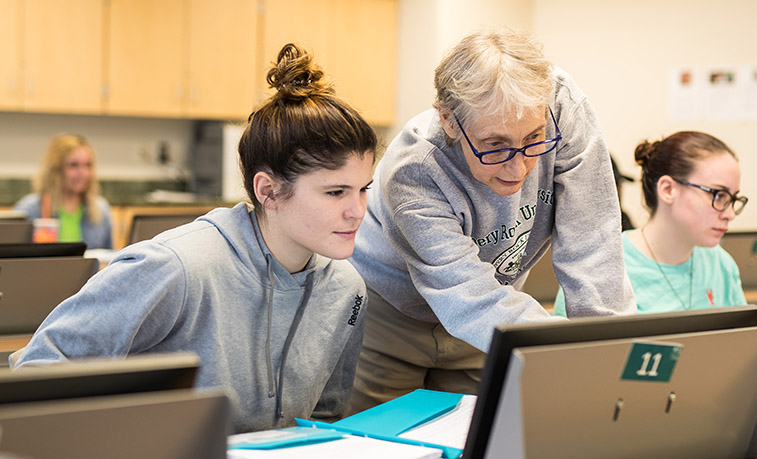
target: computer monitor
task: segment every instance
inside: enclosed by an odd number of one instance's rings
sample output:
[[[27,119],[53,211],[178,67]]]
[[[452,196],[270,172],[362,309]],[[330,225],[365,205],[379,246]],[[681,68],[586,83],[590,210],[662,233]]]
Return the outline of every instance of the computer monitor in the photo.
[[[8,404],[35,402],[131,393],[192,388],[200,364],[199,359],[194,353],[176,353],[174,354],[147,354],[118,359],[86,359],[52,363],[28,368],[24,367],[14,370],[0,368],[0,406]]]
[[[0,258],[19,258],[42,257],[73,256],[83,256],[87,245],[83,242],[66,242],[44,243],[35,243],[29,242],[27,243],[0,243]]]
[[[463,454],[466,459],[553,457],[569,458],[678,457],[755,457],[757,450],[755,435],[757,418],[757,307],[745,306],[657,314],[578,319],[562,322],[502,326],[494,332]],[[645,379],[634,372],[644,372],[641,350],[656,346],[665,351],[669,380]],[[655,365],[656,352],[647,355],[647,365]]]
[[[739,269],[742,283],[742,287],[746,290],[752,290],[757,289],[757,231],[734,231],[732,232],[727,232],[721,240],[720,245],[724,249],[732,256]]]
[[[145,215],[134,215],[132,218],[128,244],[132,244],[144,240],[150,239],[164,231],[171,229],[190,222],[203,214],[197,213],[189,213],[187,214],[167,214]]]
[[[32,242],[33,226],[32,222],[24,219],[0,219],[0,243],[28,243]]]
[[[69,459],[120,459],[150,457],[165,459],[222,459],[226,457],[226,439],[230,431],[230,409],[228,397],[220,390],[195,390],[191,388],[199,362],[196,356],[187,354],[142,355],[111,361],[80,361],[0,372],[0,394],[7,399],[6,391],[17,395],[16,400],[0,404],[0,456]],[[25,384],[28,389],[22,390],[18,384]],[[51,399],[51,394],[62,398]]]
[[[32,334],[52,310],[61,302],[79,291],[92,275],[96,273],[99,266],[98,260],[93,258],[57,256],[53,257],[0,258],[0,335]]]

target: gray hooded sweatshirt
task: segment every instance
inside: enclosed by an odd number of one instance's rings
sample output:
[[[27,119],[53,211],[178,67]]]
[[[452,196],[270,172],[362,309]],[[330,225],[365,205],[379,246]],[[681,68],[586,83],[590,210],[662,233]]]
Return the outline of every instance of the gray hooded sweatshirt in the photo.
[[[368,193],[368,211],[358,232],[352,261],[369,286],[402,313],[419,320],[441,323],[449,333],[486,352],[495,325],[564,318],[552,317],[535,299],[520,291],[530,270],[552,243],[553,263],[557,279],[564,289],[569,317],[635,312],[634,296],[623,263],[620,222],[620,210],[608,151],[596,116],[585,95],[564,71],[554,70],[555,89],[550,105],[562,135],[557,150],[539,157],[536,166],[517,193],[502,198],[472,176],[459,142],[448,144],[437,111],[432,109],[412,118],[390,145],[376,168],[373,186]],[[547,115],[546,139],[556,136],[554,125]]]
[[[80,292],[61,303],[43,322],[16,363],[17,368],[66,359],[180,351],[193,351],[201,357],[201,367],[195,385],[200,388],[224,388],[232,402],[235,433],[293,425],[295,417],[333,421],[344,415],[362,339],[365,284],[347,260],[335,261],[314,254],[303,272],[290,274],[272,255],[263,241],[255,215],[243,202],[232,209],[216,209],[192,222],[121,250],[111,264],[91,278]]]

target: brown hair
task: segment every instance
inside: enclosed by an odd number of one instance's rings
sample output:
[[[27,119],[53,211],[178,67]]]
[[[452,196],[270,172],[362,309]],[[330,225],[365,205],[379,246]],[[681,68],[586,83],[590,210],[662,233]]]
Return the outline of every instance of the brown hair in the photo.
[[[736,158],[735,153],[722,141],[708,134],[694,131],[682,131],[671,135],[658,141],[651,142],[645,141],[639,144],[635,149],[634,155],[636,163],[642,167],[641,183],[645,204],[653,216],[658,207],[657,190],[657,183],[661,176],[667,175],[673,178],[683,180],[687,179],[698,161],[713,154],[727,153]]]
[[[240,140],[238,148],[245,188],[257,212],[263,212],[262,207],[255,197],[253,179],[256,173],[262,171],[269,173],[280,181],[282,185],[276,197],[284,199],[291,197],[295,181],[302,174],[323,168],[333,170],[343,167],[350,155],[357,155],[362,158],[366,153],[375,156],[377,141],[375,133],[357,111],[335,96],[332,85],[325,81],[323,71],[314,64],[311,55],[292,43],[284,46],[278,54],[277,60],[267,74],[267,82],[276,92],[260,107],[250,115],[247,126]]]
[[[43,200],[45,195],[50,196],[50,216],[54,216],[62,201],[64,182],[64,172],[65,162],[70,153],[79,147],[83,147],[89,150],[92,161],[92,175],[81,202],[85,205],[87,218],[94,223],[101,222],[102,216],[96,200],[99,195],[99,186],[95,172],[95,161],[94,152],[88,141],[82,136],[73,134],[63,133],[53,137],[48,146],[42,160],[39,173],[34,181],[34,188]]]

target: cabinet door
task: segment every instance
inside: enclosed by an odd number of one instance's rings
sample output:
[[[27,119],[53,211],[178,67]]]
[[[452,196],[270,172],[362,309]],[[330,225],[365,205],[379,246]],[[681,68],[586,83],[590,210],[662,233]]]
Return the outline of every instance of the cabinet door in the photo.
[[[265,76],[276,60],[278,53],[285,44],[294,43],[313,54],[316,64],[322,67],[328,77],[334,79],[330,63],[329,29],[331,9],[333,0],[267,0],[265,8],[265,22],[264,54],[261,58],[263,65],[260,71],[264,94],[269,97],[272,92],[265,81]],[[341,96],[341,91],[336,87],[337,94]]]
[[[396,21],[397,9],[396,0],[335,0],[336,7],[333,9],[330,41],[333,73],[339,94],[359,110],[371,124],[388,126],[393,123],[395,115],[397,42]]]
[[[259,78],[256,59],[259,42],[258,25],[257,0],[189,0],[188,63],[188,92],[186,116],[194,118],[246,119],[252,109]]]
[[[107,110],[110,114],[171,117],[180,116],[184,98],[183,71],[184,62],[182,40],[182,28],[186,11],[183,0],[111,0],[108,4],[110,29],[108,52],[107,79],[108,83]]]
[[[274,60],[278,51],[285,42],[296,41],[314,53],[316,61],[335,83],[337,95],[346,100],[363,114],[367,121],[375,125],[389,125],[394,121],[396,84],[396,58],[397,54],[396,21],[397,7],[396,0],[269,0],[266,5],[265,18],[265,54],[266,62]]]
[[[21,69],[20,46],[20,24],[21,20],[20,9],[20,0],[0,0],[0,48],[0,109],[15,110],[21,107]]]
[[[32,111],[79,113],[97,113],[101,111],[102,102],[103,60],[102,46],[103,30],[103,2],[99,0],[26,0],[23,5],[24,102],[22,108]]]

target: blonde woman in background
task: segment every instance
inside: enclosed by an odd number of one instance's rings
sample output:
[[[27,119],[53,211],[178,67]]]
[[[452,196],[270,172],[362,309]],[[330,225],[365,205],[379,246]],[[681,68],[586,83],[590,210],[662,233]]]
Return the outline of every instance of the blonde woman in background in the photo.
[[[112,249],[112,229],[109,203],[99,193],[99,188],[95,173],[95,156],[91,147],[83,136],[63,133],[53,137],[44,155],[39,173],[34,182],[35,193],[23,197],[13,209],[27,212],[29,220],[40,218],[53,218],[58,220],[58,241],[63,242],[84,241],[89,249]]]

